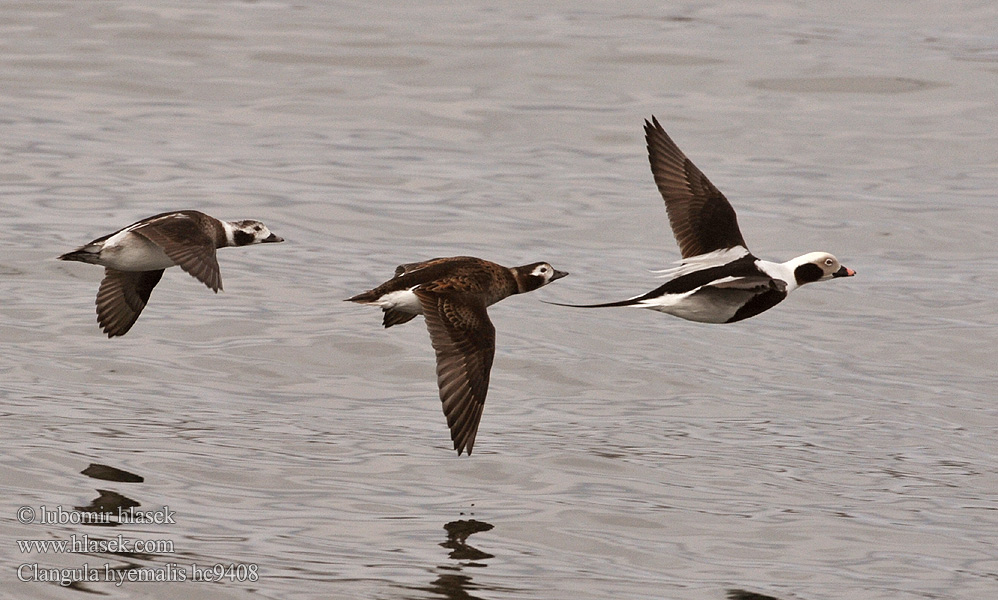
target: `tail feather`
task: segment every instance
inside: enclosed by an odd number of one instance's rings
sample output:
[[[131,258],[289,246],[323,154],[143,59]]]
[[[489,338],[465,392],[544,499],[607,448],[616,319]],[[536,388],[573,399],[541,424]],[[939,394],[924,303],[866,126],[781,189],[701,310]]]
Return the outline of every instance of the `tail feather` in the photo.
[[[383,295],[375,290],[370,290],[344,300],[358,303],[381,306],[384,313],[383,322],[384,327],[387,328],[408,322],[417,316],[417,314],[398,309],[394,307],[384,307],[380,301]]]
[[[92,250],[90,246],[85,246],[71,252],[63,254],[58,257],[59,260],[76,261],[92,264],[98,264],[98,257],[99,255],[97,250]]]
[[[381,296],[378,294],[376,294],[374,290],[370,290],[346,299],[344,301],[348,301],[360,303],[372,303],[376,301]]]
[[[542,301],[542,302],[553,305],[578,308],[591,308],[614,307],[630,306],[638,304],[644,297],[638,297],[625,300],[613,302],[593,304],[582,305]]]

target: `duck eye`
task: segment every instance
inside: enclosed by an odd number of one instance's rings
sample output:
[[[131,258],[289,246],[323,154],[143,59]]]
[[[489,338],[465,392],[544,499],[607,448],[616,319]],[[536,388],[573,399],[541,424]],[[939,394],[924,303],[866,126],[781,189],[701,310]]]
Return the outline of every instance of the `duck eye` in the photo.
[[[832,266],[834,262],[831,258],[829,258],[825,260],[826,267],[827,266]]]

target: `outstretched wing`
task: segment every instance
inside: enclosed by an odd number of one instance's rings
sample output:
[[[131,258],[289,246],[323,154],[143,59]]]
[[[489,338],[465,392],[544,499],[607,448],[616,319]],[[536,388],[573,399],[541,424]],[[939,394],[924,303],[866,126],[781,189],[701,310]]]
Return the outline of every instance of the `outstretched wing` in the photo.
[[[417,288],[415,292],[422,305],[436,358],[439,393],[454,445],[459,455],[465,450],[471,455],[488,388],[490,373],[495,353],[495,329],[488,316],[484,302],[469,297],[434,293]]]
[[[735,211],[725,197],[684,154],[666,133],[654,116],[651,122],[645,121],[645,129],[649,160],[656,184],[665,202],[671,227],[684,259],[737,246],[747,247],[738,226]]]
[[[137,227],[132,231],[144,237],[162,248],[165,254],[185,271],[216,292],[222,289],[220,270],[216,256],[216,240],[205,232],[197,218],[182,212],[170,214]]]
[[[98,321],[109,338],[124,335],[136,321],[149,299],[151,292],[163,275],[164,270],[128,272],[106,268],[104,277],[100,285],[96,300]]]

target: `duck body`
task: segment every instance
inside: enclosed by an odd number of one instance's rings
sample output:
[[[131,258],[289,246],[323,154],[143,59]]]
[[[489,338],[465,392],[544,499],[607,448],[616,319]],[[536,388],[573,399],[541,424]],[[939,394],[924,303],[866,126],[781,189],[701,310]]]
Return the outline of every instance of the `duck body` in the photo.
[[[785,262],[776,262],[759,259],[749,251],[738,226],[736,213],[726,198],[681,151],[654,117],[645,123],[646,139],[653,176],[664,200],[671,227],[682,254],[681,266],[660,272],[670,281],[646,293],[620,301],[595,304],[556,304],[581,308],[621,307],[627,306],[650,309],[693,321],[707,323],[732,323],[758,315],[783,301],[788,294],[805,284],[834,278],[855,276],[855,271],[844,266],[828,252],[810,252]]]
[[[168,267],[179,266],[217,293],[222,287],[220,271],[216,257],[216,250],[223,247],[282,242],[283,238],[271,233],[264,224],[254,220],[225,222],[193,209],[158,214],[136,222],[115,232],[96,239],[71,252],[58,256],[60,260],[83,262],[105,267],[105,276],[100,285],[96,301],[98,321],[108,337],[120,336],[128,332],[146,305],[153,290]]]
[[[419,315],[424,315],[436,357],[439,394],[456,452],[471,454],[482,414],[495,352],[496,331],[487,313],[487,307],[512,295],[532,291],[566,275],[543,262],[510,268],[475,257],[457,256],[398,265],[393,278],[370,290],[347,299],[352,302],[377,306],[384,311],[383,324],[386,328],[407,322]]]

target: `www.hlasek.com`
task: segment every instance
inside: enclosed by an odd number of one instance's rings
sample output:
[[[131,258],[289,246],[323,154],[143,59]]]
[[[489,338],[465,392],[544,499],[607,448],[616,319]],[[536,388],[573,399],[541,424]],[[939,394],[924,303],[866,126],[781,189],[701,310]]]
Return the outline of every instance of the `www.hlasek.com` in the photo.
[[[37,563],[22,563],[16,569],[17,580],[24,582],[49,582],[67,586],[77,583],[100,582],[111,582],[118,586],[126,582],[181,582],[185,581],[206,582],[256,582],[259,578],[259,565],[243,563],[190,564],[184,565],[172,562],[152,567],[116,567],[108,563],[93,565],[86,563],[79,567],[67,568],[50,568]],[[102,553],[175,554],[174,541],[169,539],[130,539],[120,534],[114,537],[106,538],[73,533],[66,539],[22,539],[15,541],[21,554],[84,553],[89,554]],[[175,513],[166,506],[154,511],[121,510],[116,514],[69,510],[58,507],[22,507],[17,510],[17,520],[23,524],[104,524],[108,523],[129,524],[176,524]]]

